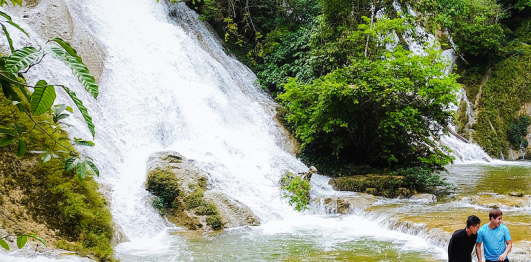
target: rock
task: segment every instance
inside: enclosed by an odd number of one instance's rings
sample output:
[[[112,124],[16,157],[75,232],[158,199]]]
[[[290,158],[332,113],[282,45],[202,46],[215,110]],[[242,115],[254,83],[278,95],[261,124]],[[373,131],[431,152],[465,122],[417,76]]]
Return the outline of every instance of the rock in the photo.
[[[363,210],[372,205],[377,199],[374,195],[362,193],[351,196],[347,196],[337,197],[333,196],[324,198],[321,203],[327,213],[349,214],[354,210]]]
[[[168,220],[178,226],[191,230],[204,230],[208,231],[232,227],[260,225],[259,218],[244,204],[218,191],[209,190],[210,186],[208,180],[209,174],[196,166],[192,160],[187,159],[177,152],[171,151],[153,153],[150,157],[147,164],[148,168],[148,177],[146,183],[146,189],[158,197],[154,201],[154,207],[160,208],[162,214],[166,214]]]
[[[409,199],[413,201],[419,202],[426,203],[436,202],[436,196],[432,194],[416,194],[412,196]]]

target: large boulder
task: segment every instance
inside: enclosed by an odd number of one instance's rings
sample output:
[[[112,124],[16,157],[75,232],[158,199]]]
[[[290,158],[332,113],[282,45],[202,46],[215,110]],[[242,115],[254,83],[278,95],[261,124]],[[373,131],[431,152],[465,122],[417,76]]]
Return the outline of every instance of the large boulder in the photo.
[[[193,160],[187,159],[177,152],[171,151],[153,153],[148,160],[148,175],[145,187],[155,196],[153,205],[161,210],[161,214],[166,215],[168,220],[178,226],[191,230],[215,230],[225,228],[260,224],[259,219],[247,206],[221,192],[209,189],[209,174],[196,166]]]

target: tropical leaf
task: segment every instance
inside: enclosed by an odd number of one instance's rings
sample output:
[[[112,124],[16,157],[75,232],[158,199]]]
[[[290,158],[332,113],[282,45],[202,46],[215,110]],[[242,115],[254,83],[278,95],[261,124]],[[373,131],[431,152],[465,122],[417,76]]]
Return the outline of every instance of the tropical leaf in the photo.
[[[45,113],[52,106],[54,101],[55,101],[56,95],[54,86],[48,85],[43,79],[36,84],[34,91],[31,96],[31,110],[33,115],[39,115]]]
[[[22,127],[17,123],[15,123],[12,125],[16,128],[15,129],[19,135],[22,135],[23,131]]]
[[[58,138],[59,141],[70,140],[69,138],[65,137],[62,137]]]
[[[7,31],[6,27],[2,24],[1,24],[4,34],[5,34],[8,41],[11,52],[12,54],[15,51],[13,45],[13,43],[8,31]]]
[[[77,157],[72,157],[68,159],[65,162],[65,171],[69,171],[76,166],[79,161]]]
[[[21,101],[21,100],[17,93],[14,91],[10,82],[5,80],[2,76],[1,74],[0,77],[0,85],[2,86],[2,90],[6,98],[7,98],[14,101]]]
[[[9,145],[13,142],[15,138],[13,137],[5,137],[0,139],[0,147],[3,147]]]
[[[52,156],[52,154],[48,153],[44,154],[41,158],[41,162],[44,163],[45,163],[51,160]]]
[[[26,235],[35,239],[41,242],[47,247],[47,245],[46,241],[42,238],[38,236],[37,235],[32,233],[30,233],[26,234]]]
[[[33,47],[24,47],[17,50],[12,53],[6,60],[5,67],[7,72],[14,73],[18,72],[21,70],[26,68],[35,62],[38,58],[42,56],[42,52]]]
[[[87,160],[85,161],[86,163],[94,173],[98,176],[100,175],[100,172],[96,165],[90,161]]]
[[[62,86],[65,91],[67,92],[78,108],[82,114],[93,137],[95,136],[94,123],[93,125],[92,120],[91,116],[88,113],[87,108],[83,105],[82,101],[78,98],[77,97],[75,93],[65,86]]]
[[[9,129],[1,128],[0,129],[0,134],[6,135],[14,137],[16,136],[16,133]]]
[[[26,143],[21,139],[19,139],[19,144],[17,148],[17,156],[19,157],[23,156],[27,149]]]
[[[68,66],[72,69],[73,74],[77,77],[80,83],[84,86],[86,91],[90,93],[96,99],[99,93],[98,87],[93,76],[90,73],[86,66],[81,62],[81,58],[78,56],[73,56],[69,53],[63,49],[56,47],[50,47],[50,50],[54,53],[56,58],[64,62]]]
[[[67,106],[66,109],[68,112],[73,113],[73,109],[69,106]]]
[[[18,236],[17,237],[17,245],[19,249],[25,246],[25,245],[27,241],[27,236],[25,235],[20,235]]]
[[[4,239],[0,239],[0,246],[7,250],[9,250],[9,246],[5,240]]]
[[[80,160],[76,166],[76,172],[78,175],[79,180],[83,180],[86,176],[87,167],[85,162],[81,161]]]
[[[76,58],[79,62],[82,62],[82,58],[77,55],[77,51],[71,47],[68,43],[59,38],[54,38],[53,41],[57,42],[60,46],[72,56]]]

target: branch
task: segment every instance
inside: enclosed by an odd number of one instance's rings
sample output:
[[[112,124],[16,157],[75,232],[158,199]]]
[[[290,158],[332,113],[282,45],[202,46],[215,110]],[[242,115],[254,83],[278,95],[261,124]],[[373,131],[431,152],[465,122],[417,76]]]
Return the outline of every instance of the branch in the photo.
[[[60,143],[51,135],[41,126],[36,122],[28,112],[25,112],[28,116],[36,125],[37,126],[46,134],[57,144],[69,151],[71,154],[76,155],[77,155],[76,153]]]

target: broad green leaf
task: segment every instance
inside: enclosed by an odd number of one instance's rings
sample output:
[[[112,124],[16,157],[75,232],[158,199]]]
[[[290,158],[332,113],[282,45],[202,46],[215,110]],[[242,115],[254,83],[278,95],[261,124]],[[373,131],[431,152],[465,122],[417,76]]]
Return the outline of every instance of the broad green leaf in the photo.
[[[85,161],[87,165],[91,168],[94,173],[98,176],[100,175],[100,172],[96,165],[90,161],[87,160]]]
[[[51,160],[52,156],[50,153],[46,153],[48,154],[44,154],[41,159],[42,163],[45,163]]]
[[[73,113],[73,109],[69,106],[67,106],[66,109],[68,112]]]
[[[3,147],[9,145],[14,141],[14,137],[5,137],[0,139],[0,147]]]
[[[62,137],[58,138],[59,141],[70,140],[69,138],[65,137]]]
[[[8,57],[7,57],[5,66],[7,72],[14,73],[18,72],[21,70],[26,68],[35,62],[38,58],[42,56],[42,52],[38,50],[33,47],[24,47],[15,51]]]
[[[30,104],[31,106],[31,110],[33,115],[39,115],[45,113],[52,105],[55,100],[56,96],[55,90],[53,85],[48,85],[43,79],[36,84],[34,91],[31,96],[32,100]]]
[[[6,98],[7,98],[14,101],[21,101],[20,97],[18,95],[13,89],[11,83],[2,78],[1,80],[0,78],[0,83],[2,87],[2,90]],[[0,77],[1,79],[1,75]]]
[[[14,126],[16,130],[19,135],[22,135],[23,131],[22,127],[17,123],[14,123],[13,126]]]
[[[6,135],[14,137],[16,136],[16,133],[11,130],[3,128],[0,128],[0,134]]]
[[[7,243],[4,239],[0,239],[0,246],[7,250],[9,250],[9,247]]]
[[[8,41],[11,52],[12,54],[15,51],[13,46],[12,39],[10,37],[9,33],[6,28],[3,24],[1,24],[4,34],[5,34]]]
[[[84,86],[86,91],[90,93],[96,99],[99,93],[98,87],[93,76],[90,73],[85,65],[81,62],[81,58],[77,56],[73,56],[67,52],[63,49],[56,47],[50,47],[50,50],[54,53],[56,58],[64,62],[68,66],[72,69],[73,74],[77,77],[80,83]]]
[[[21,139],[19,139],[19,144],[17,148],[17,156],[19,157],[23,156],[26,151],[27,147],[25,142]]]
[[[19,249],[24,247],[27,241],[27,236],[25,235],[21,235],[17,236],[17,245]]]
[[[69,171],[76,166],[79,161],[77,157],[72,157],[68,159],[67,159],[65,163],[65,171]]]
[[[80,160],[76,166],[76,172],[78,176],[79,180],[83,180],[86,176],[86,163]]]
[[[29,234],[25,234],[28,236],[34,238],[39,241],[42,242],[47,248],[47,244],[46,241],[42,238],[38,236],[37,235],[32,233],[27,233]]]
[[[67,92],[78,108],[82,114],[93,137],[95,136],[94,123],[93,125],[92,120],[91,116],[88,113],[87,108],[83,105],[82,101],[78,98],[77,97],[75,93],[65,86],[62,86],[65,91]]]

